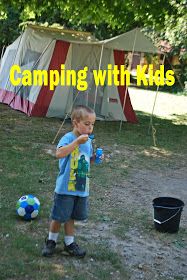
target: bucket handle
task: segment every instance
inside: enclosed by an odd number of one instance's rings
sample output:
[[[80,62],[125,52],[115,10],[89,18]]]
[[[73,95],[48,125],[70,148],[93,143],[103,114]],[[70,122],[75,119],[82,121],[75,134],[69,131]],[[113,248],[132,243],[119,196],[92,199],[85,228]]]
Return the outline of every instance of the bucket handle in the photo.
[[[181,210],[181,209],[182,208],[178,209],[178,211],[173,215],[169,218],[162,222],[158,221],[160,220],[154,219],[154,222],[159,223],[157,224],[162,224],[169,221],[170,220],[176,216]]]

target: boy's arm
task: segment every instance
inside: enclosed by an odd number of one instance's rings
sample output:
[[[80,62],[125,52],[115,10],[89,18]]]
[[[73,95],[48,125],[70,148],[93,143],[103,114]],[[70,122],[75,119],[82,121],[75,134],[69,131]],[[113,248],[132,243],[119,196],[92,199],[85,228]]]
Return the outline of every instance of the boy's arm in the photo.
[[[56,153],[56,158],[60,159],[61,158],[65,157],[71,153],[78,145],[77,139],[75,140],[71,143],[65,146],[63,146],[59,148],[57,148]]]
[[[71,143],[65,146],[63,146],[59,148],[57,148],[56,153],[56,157],[59,159],[65,157],[70,154],[73,150],[81,144],[85,143],[88,139],[88,135],[81,135]]]

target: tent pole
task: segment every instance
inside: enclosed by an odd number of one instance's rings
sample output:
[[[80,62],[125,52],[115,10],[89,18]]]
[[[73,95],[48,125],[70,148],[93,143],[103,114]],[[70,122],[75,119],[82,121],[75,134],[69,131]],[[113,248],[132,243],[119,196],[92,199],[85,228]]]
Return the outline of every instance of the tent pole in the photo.
[[[62,127],[63,127],[69,113],[66,113],[66,114],[62,123],[55,136],[52,142],[52,144],[54,144],[59,134],[62,129]],[[104,44],[102,44],[101,54],[100,57],[99,68],[100,70],[102,56],[103,52],[103,50]],[[71,105],[71,109],[70,112],[72,109],[74,104],[79,93],[78,91]],[[97,87],[96,88],[95,94],[94,107],[94,111],[95,109],[96,99]],[[88,102],[88,92],[87,94],[87,104]]]
[[[1,62],[4,52],[5,47],[6,48],[5,44],[2,49],[1,54],[0,62]]]
[[[137,28],[136,30],[135,37],[134,39],[132,51],[132,58],[130,64],[129,71],[131,71],[132,64],[133,60],[133,56],[135,48],[136,41],[137,37]],[[127,96],[127,92],[128,88],[126,84],[126,87],[125,92],[123,105],[122,108],[123,113],[124,111],[125,105]],[[120,123],[119,132],[121,132],[122,124],[123,121],[121,119]]]
[[[52,142],[52,144],[54,144],[63,126],[69,114],[68,112],[67,112],[61,125],[54,138]],[[78,91],[71,105],[71,110],[69,111],[72,111],[73,106],[79,93]]]
[[[99,66],[98,72],[100,70],[101,66],[102,56],[103,56],[104,42],[102,45],[100,57]],[[95,112],[96,102],[98,89],[98,85],[97,84],[95,92],[94,105],[94,110]]]
[[[153,138],[154,146],[156,146],[156,130],[153,125],[153,116],[155,107],[158,94],[159,88],[159,84],[157,87],[156,94],[154,100],[152,111],[150,118],[150,122],[148,132],[149,134],[151,127],[152,129],[152,134]],[[165,61],[166,55],[165,53],[162,61],[162,64],[163,66]]]
[[[67,118],[68,114],[67,112],[65,116],[65,117],[62,123],[55,136],[52,142],[52,144],[54,144],[56,140],[56,139],[58,136]]]

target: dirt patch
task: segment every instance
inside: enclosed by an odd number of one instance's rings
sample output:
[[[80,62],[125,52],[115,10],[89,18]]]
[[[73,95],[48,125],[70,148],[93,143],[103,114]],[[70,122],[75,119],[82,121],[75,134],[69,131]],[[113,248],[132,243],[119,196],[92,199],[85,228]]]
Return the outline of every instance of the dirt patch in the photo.
[[[103,212],[102,216],[96,221],[91,220],[76,223],[77,233],[78,240],[82,238],[88,244],[93,244],[98,247],[106,243],[106,247],[119,256],[124,267],[128,267],[129,274],[130,276],[126,279],[135,280],[141,279],[148,280],[152,279],[157,280],[185,280],[187,273],[186,256],[187,258],[187,240],[186,236],[187,226],[187,207],[185,206],[182,213],[179,232],[175,234],[161,233],[155,230],[153,220],[153,211],[152,200],[157,197],[162,196],[169,196],[181,199],[187,206],[187,190],[186,155],[176,155],[166,150],[153,147],[145,149],[133,146],[124,147],[121,145],[114,145],[114,147],[106,146],[104,148],[106,155],[105,160],[109,166],[111,162],[116,162],[121,169],[130,167],[129,172],[126,178],[122,180],[116,176],[111,183],[111,187],[106,190],[99,187],[101,193],[97,196],[102,200],[102,209],[98,210],[98,217]],[[90,279],[95,279],[91,272],[92,263],[96,263],[99,261],[94,258],[88,248],[87,264],[86,275],[90,273]],[[110,271],[111,279],[124,279],[118,269]],[[149,159],[148,166],[139,164],[138,159],[142,154]],[[54,146],[45,146],[47,154],[49,149],[54,151]],[[120,158],[125,158],[127,161],[119,163]],[[80,262],[78,262],[79,269],[84,265]],[[65,265],[69,261],[64,258],[63,261]],[[71,276],[66,275],[69,280]]]
[[[45,153],[50,155],[54,157],[56,157],[56,146],[51,144],[47,145],[45,145],[44,151]]]
[[[124,266],[127,266],[130,272],[130,280],[171,279],[186,279],[187,273],[186,256],[187,258],[187,241],[186,237],[187,221],[187,207],[185,206],[182,213],[179,232],[175,234],[161,233],[155,230],[153,222],[153,211],[152,200],[157,197],[162,196],[172,196],[183,200],[187,206],[187,176],[185,166],[185,157],[172,163],[172,167],[161,168],[159,163],[157,167],[142,168],[131,168],[130,172],[126,180],[118,184],[117,180],[110,183],[114,186],[104,197],[103,203],[106,210],[103,213],[102,221],[82,223],[77,223],[77,232],[78,236],[86,238],[88,242],[95,242],[99,247],[100,242],[107,242],[109,248],[112,248],[113,252],[119,254]],[[170,156],[163,150],[152,149],[144,151],[158,160]],[[119,217],[113,218],[107,214],[113,211],[118,211],[127,216],[131,213],[131,217],[126,217],[120,221]],[[131,148],[122,151],[119,146],[112,154],[123,154],[130,156],[131,152]],[[140,151],[133,149],[133,158],[135,159],[137,155]],[[119,274],[117,279],[123,279]],[[124,219],[125,225],[120,224]],[[111,157],[106,157],[109,162]],[[114,275],[118,272],[113,271]],[[139,221],[137,214],[139,212]]]

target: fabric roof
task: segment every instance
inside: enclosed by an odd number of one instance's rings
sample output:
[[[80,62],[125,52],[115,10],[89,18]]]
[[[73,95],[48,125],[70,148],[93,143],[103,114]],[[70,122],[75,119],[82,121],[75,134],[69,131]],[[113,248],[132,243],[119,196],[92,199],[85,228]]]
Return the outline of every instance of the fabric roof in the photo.
[[[103,42],[105,46],[111,48],[121,50],[138,52],[155,53],[159,53],[159,51],[154,45],[149,38],[146,37],[140,30],[140,28],[135,28],[135,29],[120,35],[107,40],[104,40]]]
[[[28,28],[33,29],[33,31],[39,32],[41,35],[48,36],[57,40],[62,40],[70,42],[85,43],[90,43],[97,42],[98,44],[98,40],[89,32],[86,32],[70,30],[62,29],[63,28],[48,27],[30,24],[29,23]]]
[[[100,45],[104,44],[104,47],[112,49],[127,51],[141,52],[152,53],[160,53],[157,47],[152,43],[150,39],[143,34],[140,30],[140,28],[136,28],[130,31],[117,36],[112,38],[101,41],[98,40],[89,32],[76,31],[50,27],[46,27],[37,25],[28,25],[28,27],[36,31],[41,33],[41,35],[48,36],[53,38],[57,40],[62,40],[74,43],[85,44],[89,44]]]

